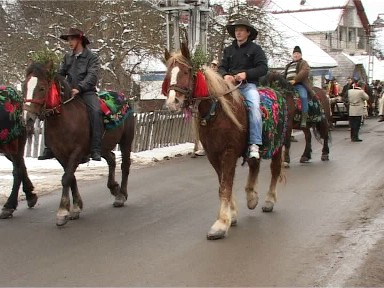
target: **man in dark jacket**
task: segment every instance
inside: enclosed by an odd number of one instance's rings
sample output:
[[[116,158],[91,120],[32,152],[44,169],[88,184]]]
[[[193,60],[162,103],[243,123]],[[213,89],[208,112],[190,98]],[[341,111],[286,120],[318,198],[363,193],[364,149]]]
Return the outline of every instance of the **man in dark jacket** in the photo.
[[[267,60],[264,52],[260,45],[253,42],[255,40],[258,33],[254,27],[250,23],[247,19],[241,19],[226,26],[229,35],[236,39],[230,45],[224,49],[223,57],[219,66],[219,73],[223,76],[225,80],[234,84],[242,83],[239,88],[246,100],[249,110],[249,157],[259,159],[259,146],[262,145],[262,117],[260,107],[260,96],[257,90],[256,86],[260,77],[266,75],[268,68]]]
[[[90,43],[88,39],[81,30],[74,28],[70,28],[67,33],[60,36],[61,39],[68,41],[71,51],[66,53],[60,66],[59,73],[66,78],[72,89],[72,96],[81,97],[88,108],[90,118],[92,135],[91,144],[91,158],[96,161],[101,161],[101,144],[103,132],[103,125],[102,114],[98,98],[96,92],[96,88],[98,81],[100,70],[100,64],[99,57],[86,47]],[[42,156],[38,157],[41,160],[53,158],[52,152],[46,148]]]

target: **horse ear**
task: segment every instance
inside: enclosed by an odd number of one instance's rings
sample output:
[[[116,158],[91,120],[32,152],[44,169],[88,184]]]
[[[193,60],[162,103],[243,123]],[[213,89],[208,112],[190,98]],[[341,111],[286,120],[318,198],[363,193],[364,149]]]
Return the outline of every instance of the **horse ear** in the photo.
[[[188,45],[184,42],[182,43],[181,44],[181,50],[182,54],[185,58],[190,59],[190,53],[188,47]]]
[[[47,71],[52,71],[52,70],[54,66],[54,64],[52,60],[50,60],[46,62],[44,66]]]

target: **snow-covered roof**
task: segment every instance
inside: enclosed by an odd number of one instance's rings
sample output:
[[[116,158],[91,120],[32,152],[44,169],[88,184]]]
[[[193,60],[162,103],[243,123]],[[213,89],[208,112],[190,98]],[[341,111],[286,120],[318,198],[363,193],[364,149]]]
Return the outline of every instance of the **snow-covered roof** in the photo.
[[[346,0],[306,0],[304,5],[300,5],[300,1],[272,0],[266,9],[271,12],[286,11],[293,11],[289,13],[274,14],[279,20],[298,32],[304,33],[332,31],[335,31],[341,19],[343,12],[342,8],[322,10],[317,11],[295,12],[294,11],[318,8],[343,7],[350,1]]]
[[[323,50],[315,43],[300,33],[291,29],[282,22],[279,18],[275,17],[277,15],[271,15],[274,27],[281,32],[286,42],[285,43],[286,47],[290,48],[293,51],[294,46],[300,46],[302,52],[303,58],[307,61],[311,68],[316,69],[323,69],[332,68],[338,66],[338,62]],[[272,68],[283,68],[287,63],[285,60],[283,63],[281,59],[269,59],[269,66]]]
[[[379,60],[377,57],[373,56],[372,61],[373,59],[372,74],[372,79],[375,80],[384,80],[384,61]],[[367,55],[362,55],[352,56],[345,53],[342,54],[347,57],[353,64],[357,65],[361,64],[364,68],[367,74],[368,74],[369,64],[369,56]]]

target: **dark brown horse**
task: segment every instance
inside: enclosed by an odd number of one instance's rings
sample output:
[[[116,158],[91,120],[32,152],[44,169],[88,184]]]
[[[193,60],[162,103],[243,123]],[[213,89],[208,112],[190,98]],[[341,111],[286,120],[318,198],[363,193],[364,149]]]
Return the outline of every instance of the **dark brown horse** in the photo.
[[[315,87],[313,89],[315,93],[315,99],[311,100],[311,106],[309,112],[309,119],[305,128],[300,127],[300,112],[296,104],[299,99],[295,97],[295,93],[291,84],[280,74],[276,72],[271,72],[261,79],[261,84],[273,87],[277,87],[282,90],[287,100],[288,109],[290,110],[287,131],[287,135],[284,147],[284,156],[283,158],[285,167],[289,167],[290,161],[290,156],[291,136],[292,129],[302,130],[305,136],[306,145],[303,153],[300,159],[300,163],[307,163],[311,159],[312,147],[312,139],[311,128],[317,140],[323,145],[322,149],[321,160],[325,161],[329,160],[329,143],[331,134],[330,133],[330,123],[332,123],[330,109],[330,103],[325,91],[322,89]],[[315,111],[311,110],[312,106]]]
[[[56,222],[58,226],[65,225],[69,219],[78,219],[83,206],[78,188],[75,173],[78,166],[90,153],[90,144],[91,134],[90,123],[86,106],[80,98],[71,96],[71,89],[63,76],[59,75],[50,76],[52,69],[50,64],[38,63],[34,62],[27,69],[24,91],[26,102],[30,104],[25,106],[32,118],[37,116],[45,121],[45,136],[46,142],[64,169],[64,174],[62,178],[62,196]],[[128,197],[127,187],[131,161],[130,156],[132,143],[134,135],[134,120],[133,113],[129,113],[120,126],[113,129],[107,129],[103,137],[101,156],[107,161],[109,168],[107,187],[115,198],[113,205],[117,207],[123,206]],[[112,151],[118,143],[120,146],[122,161],[121,167],[122,173],[121,186],[115,181],[115,170],[116,166],[115,155]],[[73,206],[71,210],[69,194],[70,188],[72,192]],[[61,100],[57,103],[52,95],[59,94]]]
[[[167,94],[166,104],[171,111],[178,111],[188,108],[191,104],[195,105],[198,111],[197,116],[199,137],[206,152],[208,159],[218,175],[220,206],[217,219],[211,227],[207,235],[207,239],[219,239],[226,236],[231,225],[235,225],[237,221],[237,207],[232,191],[236,165],[239,157],[244,157],[248,163],[249,169],[248,179],[245,188],[248,208],[253,209],[257,206],[259,197],[256,184],[261,162],[253,158],[249,159],[245,157],[248,145],[248,128],[247,109],[244,103],[243,98],[235,87],[225,82],[219,74],[208,68],[204,71],[195,71],[187,45],[182,44],[181,52],[171,53],[166,50],[165,57],[167,64],[167,75],[163,84],[163,93]],[[281,129],[278,133],[270,133],[272,142],[276,144],[273,152],[267,157],[265,147],[261,148],[263,159],[271,158],[271,179],[268,193],[262,208],[264,212],[271,212],[277,200],[276,185],[281,176],[282,156],[282,145],[285,132]],[[267,90],[272,93],[275,100],[283,101],[278,113],[268,115],[269,120],[275,120],[283,126],[287,118],[284,98],[275,94],[272,90]],[[198,79],[194,72],[203,73],[209,92],[209,97],[197,98]]]
[[[12,87],[1,86],[0,89],[0,153],[3,153],[7,159],[11,161],[13,165],[13,184],[11,193],[3,207],[0,215],[0,219],[4,219],[12,217],[13,213],[16,209],[18,205],[18,197],[21,184],[26,197],[28,207],[34,207],[38,199],[37,195],[33,193],[34,187],[28,176],[24,160],[24,150],[27,138],[27,131],[31,132],[32,128],[32,123],[28,123],[28,125],[24,125],[21,120],[21,116],[23,100]]]

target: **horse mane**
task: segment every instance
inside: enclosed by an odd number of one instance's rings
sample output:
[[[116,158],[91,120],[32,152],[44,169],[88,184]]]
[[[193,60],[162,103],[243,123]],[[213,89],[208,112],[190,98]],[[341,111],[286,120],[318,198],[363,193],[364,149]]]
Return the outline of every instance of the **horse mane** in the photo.
[[[218,100],[222,107],[225,113],[239,129],[243,129],[243,127],[236,117],[236,113],[235,109],[239,104],[242,105],[243,99],[239,91],[239,89],[235,89],[234,85],[224,80],[222,76],[211,68],[207,67],[204,71],[204,76],[205,74],[206,81],[210,95],[214,97]],[[229,94],[228,91],[230,91],[231,97],[223,97]]]
[[[243,129],[243,127],[238,120],[236,116],[235,110],[237,106],[233,104],[242,103],[242,97],[238,89],[235,89],[234,85],[226,82],[222,77],[222,76],[209,67],[205,67],[203,71],[206,81],[208,87],[209,95],[217,99],[221,105],[224,112],[239,129]],[[190,59],[188,59],[179,51],[177,52],[172,52],[169,59],[166,61],[167,71],[170,71],[171,66],[176,62],[187,67],[192,69],[193,65]],[[228,91],[231,91],[231,97],[223,97],[228,94]]]
[[[269,71],[265,76],[261,77],[259,82],[261,86],[264,86],[269,87],[281,93],[284,97],[288,96],[292,96],[296,93],[293,87],[285,77],[280,73],[276,71]]]
[[[71,92],[71,88],[68,82],[65,77],[57,73],[55,73],[54,77],[53,81],[54,80],[60,92],[60,96],[63,102],[71,98],[72,96]]]

